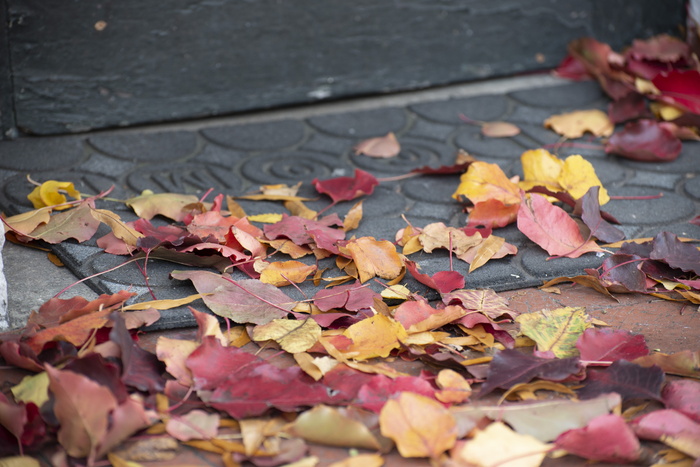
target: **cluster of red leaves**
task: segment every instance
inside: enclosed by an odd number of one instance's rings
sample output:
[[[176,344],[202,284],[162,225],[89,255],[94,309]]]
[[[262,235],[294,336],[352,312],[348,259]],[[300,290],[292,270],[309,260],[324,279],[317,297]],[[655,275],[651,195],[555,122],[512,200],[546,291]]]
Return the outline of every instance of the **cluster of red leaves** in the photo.
[[[681,139],[699,139],[697,129],[700,125],[700,65],[686,42],[667,35],[659,35],[646,40],[637,40],[621,54],[613,51],[609,45],[588,37],[575,40],[569,44],[569,53],[557,70],[557,75],[576,80],[594,78],[613,101],[608,108],[609,117],[613,124],[625,123],[624,128],[611,135],[605,147],[606,152],[641,161],[671,161],[677,158],[681,150]]]

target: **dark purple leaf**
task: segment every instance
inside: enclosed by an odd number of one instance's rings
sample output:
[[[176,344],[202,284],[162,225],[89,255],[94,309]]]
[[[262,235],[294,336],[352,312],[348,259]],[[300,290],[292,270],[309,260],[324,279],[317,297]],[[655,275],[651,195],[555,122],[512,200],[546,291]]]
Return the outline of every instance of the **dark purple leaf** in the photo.
[[[700,252],[694,245],[681,242],[675,234],[665,231],[658,234],[655,238],[653,244],[653,248],[649,258],[664,261],[672,267],[687,272],[692,272],[700,276]]]
[[[646,280],[646,276],[640,269],[643,258],[633,255],[629,255],[617,253],[605,259],[601,267],[602,271],[600,275],[600,279],[611,285],[621,285],[629,291],[645,293],[647,291]]]
[[[623,232],[604,220],[601,216],[599,201],[599,186],[592,186],[581,199],[581,218],[585,224],[589,227],[593,236],[604,242],[613,243],[623,240],[625,236]]]
[[[155,355],[139,347],[133,340],[130,333],[126,328],[123,317],[117,313],[112,313],[113,327],[110,333],[110,339],[118,345],[121,351],[122,371],[122,381],[127,385],[135,388],[141,391],[153,393],[160,392],[164,389],[165,381],[163,375],[165,369],[163,363],[159,361]]]
[[[670,104],[683,107],[695,114],[700,114],[700,73],[696,70],[681,70],[675,69],[666,73],[662,73],[653,78],[652,82],[661,93],[661,99]]]
[[[629,159],[640,161],[658,162],[673,161],[678,157],[682,148],[682,142],[669,129],[660,125],[656,120],[643,119],[627,123],[622,131],[617,132],[611,136],[605,147],[606,153],[614,153]]]
[[[610,103],[608,107],[608,115],[611,121],[616,124],[641,118],[649,118],[653,116],[647,107],[646,100],[643,95],[637,92],[630,92],[625,96],[617,100]]]
[[[664,371],[657,366],[645,367],[623,360],[618,360],[604,370],[591,370],[584,382],[585,386],[577,391],[581,399],[593,398],[601,394],[613,392],[618,393],[624,401],[641,399],[661,401],[660,389],[664,381]]]

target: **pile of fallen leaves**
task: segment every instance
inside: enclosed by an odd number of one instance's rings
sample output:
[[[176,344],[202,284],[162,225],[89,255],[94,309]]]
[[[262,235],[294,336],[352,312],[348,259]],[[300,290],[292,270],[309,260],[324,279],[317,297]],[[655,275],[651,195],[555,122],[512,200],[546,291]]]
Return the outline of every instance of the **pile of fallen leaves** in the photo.
[[[315,465],[318,459],[306,456],[308,442],[363,450],[337,465],[382,465],[382,455],[396,448],[403,457],[425,457],[440,465],[538,465],[546,458],[568,453],[598,461],[651,463],[661,457],[690,465],[700,454],[700,382],[665,375],[699,378],[700,351],[651,355],[643,336],[608,330],[579,307],[520,314],[492,290],[465,289],[465,277],[451,266],[432,275],[424,274],[409,255],[443,249],[473,269],[518,251],[492,230],[512,223],[556,260],[588,254],[608,255],[599,267],[569,280],[609,293],[631,291],[700,304],[700,250],[670,233],[625,243],[614,218],[600,209],[611,199],[589,162],[577,154],[562,160],[543,148],[522,153],[523,179],[509,178],[497,165],[471,159],[458,159],[454,166],[418,169],[407,175],[462,173],[454,198],[467,204],[468,225],[453,228],[442,223],[404,227],[392,240],[350,236],[362,220],[362,201],[356,201],[343,216],[325,211],[372,194],[380,180],[358,169],[353,176],[311,182],[318,193],[332,200],[321,212],[312,211],[298,194],[299,186],[270,185],[243,199],[281,202],[287,212],[248,216],[235,198],[221,194],[214,197],[148,192],[125,201],[139,219],[125,223],[115,211],[105,209],[107,192],[85,198],[70,182],[46,181],[28,195],[36,209],[3,219],[10,238],[20,242],[89,241],[103,224],[110,232],[95,241],[106,252],[139,264],[147,287],[149,258],[196,267],[172,272],[172,279],[191,281],[198,293],[187,298],[126,304],[135,294],[125,291],[94,300],[53,298],[32,314],[23,330],[0,335],[0,356],[7,365],[29,373],[0,397],[0,455],[20,455],[16,462],[30,462],[30,453],[50,451],[54,465],[99,465],[105,455],[114,466],[174,457],[179,443],[220,454],[224,465]],[[159,336],[153,354],[138,345],[139,328],[155,323],[167,309],[202,300],[210,314],[190,308],[199,330],[192,340]],[[370,157],[394,157],[401,143],[393,134],[362,142],[355,150]],[[564,117],[546,123],[558,132],[563,118],[566,128],[609,137],[614,126],[609,120],[592,130],[590,118]],[[407,273],[441,297],[433,303],[401,284]],[[294,301],[282,289],[311,281],[318,287],[313,297]],[[420,361],[433,370],[407,375],[391,361]],[[482,128],[493,137],[512,135],[513,126],[492,122]],[[659,440],[670,447],[660,454],[638,440]],[[335,258],[335,269],[320,269],[320,259]],[[276,351],[265,359],[256,354],[262,349]]]

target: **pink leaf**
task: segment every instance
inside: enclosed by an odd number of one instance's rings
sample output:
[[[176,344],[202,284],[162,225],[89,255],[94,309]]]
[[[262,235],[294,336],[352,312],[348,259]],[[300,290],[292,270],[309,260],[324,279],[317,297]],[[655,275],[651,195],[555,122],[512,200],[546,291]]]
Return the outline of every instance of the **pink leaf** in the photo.
[[[640,455],[640,444],[634,433],[622,417],[612,414],[605,414],[597,417],[590,421],[586,427],[567,431],[561,434],[555,441],[557,448],[563,449],[572,454],[591,460],[613,463],[624,463],[636,461]]]
[[[382,137],[371,138],[362,141],[355,146],[355,155],[363,154],[370,157],[379,158],[389,158],[397,156],[400,152],[400,145],[393,132],[389,132],[388,134]]]
[[[435,399],[435,390],[427,380],[418,377],[410,376],[402,376],[392,379],[382,375],[377,375],[369,382],[363,385],[359,390],[357,396],[357,405],[372,412],[379,413],[384,405],[390,398],[396,394],[404,392],[411,392]]]
[[[368,287],[364,286],[358,281],[352,284],[342,285],[326,289],[319,290],[313,297],[314,304],[323,312],[333,309],[344,309],[350,311],[358,311],[362,309],[367,309],[374,305],[374,299],[381,296]]]
[[[662,126],[654,120],[645,119],[627,123],[622,131],[617,132],[611,136],[605,147],[606,153],[613,153],[632,160],[656,162],[673,161],[678,157],[682,148],[682,142],[666,127]]]
[[[518,229],[531,240],[547,251],[550,255],[576,258],[587,252],[601,251],[600,247],[590,240],[584,241],[577,224],[564,210],[551,204],[543,196],[531,193],[529,201],[524,199],[518,212],[517,223]]]
[[[670,382],[666,384],[662,392],[663,401],[667,408],[676,409],[700,424],[700,382],[687,379],[683,379]]]
[[[312,182],[319,193],[326,194],[331,198],[334,204],[343,201],[349,201],[364,195],[370,195],[379,182],[374,176],[360,169],[356,169],[353,177],[341,177],[320,181],[315,178]]]
[[[579,350],[581,360],[588,361],[602,361],[611,362],[623,359],[630,361],[636,358],[648,355],[649,351],[643,335],[635,335],[629,332],[618,330],[613,330],[593,328],[588,328],[584,332],[577,341],[576,346]]]

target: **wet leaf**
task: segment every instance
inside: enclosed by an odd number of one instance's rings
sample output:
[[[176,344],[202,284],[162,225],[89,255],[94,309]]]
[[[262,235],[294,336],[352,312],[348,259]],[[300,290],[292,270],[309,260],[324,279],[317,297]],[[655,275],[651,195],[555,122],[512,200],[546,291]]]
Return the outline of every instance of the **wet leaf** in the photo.
[[[546,128],[550,128],[561,135],[571,139],[582,137],[584,133],[589,132],[596,136],[611,136],[614,130],[614,126],[605,112],[597,109],[591,109],[589,110],[583,110],[562,114],[554,115],[545,120],[544,125]]]
[[[561,381],[578,372],[580,368],[578,358],[552,359],[525,355],[516,350],[506,349],[497,353],[489,366],[487,381],[481,387],[478,397],[483,397],[497,388],[507,389],[516,384],[528,382],[536,377],[552,381]]]
[[[678,156],[682,148],[682,143],[671,131],[654,120],[642,119],[627,123],[623,130],[616,132],[608,141],[605,147],[606,153],[616,154],[632,160],[654,162],[674,161]]]
[[[608,414],[599,416],[590,421],[586,427],[570,430],[559,436],[555,442],[557,448],[563,449],[572,454],[588,459],[602,462],[619,463],[636,462],[641,454],[639,441],[623,418],[618,415]]]
[[[516,205],[520,203],[520,198],[518,186],[505,176],[501,168],[496,164],[491,164],[481,161],[477,161],[472,163],[466,173],[463,174],[460,179],[460,184],[452,197],[459,200],[460,196],[464,196],[470,200],[473,204],[494,199],[500,201],[505,205]]]
[[[644,336],[620,330],[615,330],[591,328],[585,330],[576,343],[576,346],[580,352],[580,357],[583,361],[606,362],[611,362],[623,359],[631,361],[638,357],[648,355],[649,351]]]
[[[60,205],[67,202],[66,194],[76,200],[81,200],[81,194],[74,186],[73,182],[64,182],[53,180],[48,180],[33,190],[27,197],[32,203],[35,209],[50,206]],[[63,206],[55,207],[54,210],[63,210],[68,209],[72,206]]]
[[[393,132],[389,132],[386,136],[367,139],[360,142],[354,148],[355,154],[362,154],[370,157],[379,158],[391,158],[396,156],[400,153],[401,147]]]
[[[518,467],[536,467],[540,465],[551,446],[544,443],[531,436],[517,433],[513,431],[501,422],[495,422],[488,425],[485,429],[477,431],[473,438],[457,446],[451,457],[462,465],[485,467],[507,466]]]
[[[399,452],[404,457],[427,457],[436,458],[441,454],[454,446],[456,439],[456,423],[450,412],[437,401],[409,392],[403,392],[395,399],[389,400],[384,406],[380,415],[381,433],[395,441]]]
[[[576,344],[583,332],[592,326],[589,316],[585,312],[585,308],[579,307],[565,307],[552,310],[547,310],[519,315],[516,320],[520,325],[521,332],[536,342],[538,354],[550,354],[555,357],[560,358],[576,357],[580,354]]]
[[[209,309],[219,316],[226,317],[237,323],[266,324],[274,319],[286,317],[288,312],[294,308],[295,302],[274,286],[255,280],[228,281],[223,276],[203,270],[197,271],[173,271],[170,276],[179,280],[191,280],[199,293],[203,295],[203,300]]]
[[[312,183],[318,192],[329,196],[332,200],[334,204],[343,201],[349,201],[364,195],[370,195],[378,184],[377,179],[372,175],[360,169],[356,169],[353,177],[340,177],[321,181],[314,179]]]
[[[258,341],[273,340],[278,343],[283,350],[293,354],[307,351],[317,342],[321,335],[321,328],[312,318],[301,321],[282,319],[276,319],[266,324],[256,326],[253,331],[253,340]]]
[[[386,279],[394,279],[402,273],[403,269],[403,263],[396,250],[395,246],[390,242],[386,240],[377,240],[371,237],[363,237],[350,241],[345,245],[357,267],[362,284],[376,276]]]
[[[530,198],[521,204],[517,220],[518,229],[531,240],[547,251],[550,255],[576,258],[588,252],[602,251],[592,240],[584,240],[575,221],[562,209],[549,203],[544,197],[533,193]]]
[[[579,398],[586,399],[595,397],[601,394],[613,392],[620,394],[624,401],[639,399],[661,400],[660,390],[664,380],[664,372],[658,367],[645,368],[639,365],[623,360],[617,360],[609,367],[603,370],[589,370],[584,387],[578,390]]]

